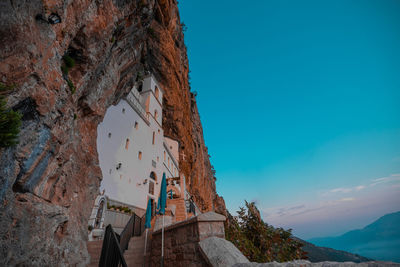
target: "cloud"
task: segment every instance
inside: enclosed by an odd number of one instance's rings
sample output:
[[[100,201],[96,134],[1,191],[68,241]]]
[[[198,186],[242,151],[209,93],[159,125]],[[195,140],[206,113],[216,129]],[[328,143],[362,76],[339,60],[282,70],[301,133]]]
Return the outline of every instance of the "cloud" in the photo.
[[[362,185],[358,185],[360,186],[356,186],[355,189],[357,191],[358,191],[362,190],[366,188],[366,186]]]
[[[332,193],[348,193],[354,190],[351,188],[336,188],[329,191]]]
[[[357,192],[365,189],[368,187],[373,187],[380,184],[391,183],[400,182],[400,173],[395,173],[397,174],[391,174],[390,176],[373,179],[369,185],[360,185],[352,187],[341,187],[332,189],[323,193],[322,192],[322,196],[326,196],[336,194],[347,194],[353,192]]]
[[[353,192],[357,192],[362,190],[366,188],[366,186],[364,185],[357,185],[359,186],[351,187],[346,187],[348,188],[343,187],[337,188],[332,189],[322,194],[324,196],[330,195],[338,193],[341,194],[345,194]]]
[[[353,201],[355,200],[355,198],[349,197],[347,198],[343,198],[338,201],[342,202],[346,202]]]
[[[395,174],[391,174],[390,176],[378,178],[371,181],[373,182],[370,185],[371,187],[376,186],[376,185],[385,183],[394,182],[400,181],[400,174],[399,173]]]
[[[293,217],[322,210],[326,210],[329,206],[330,207],[336,206],[344,202],[348,202],[356,200],[354,197],[346,197],[348,198],[343,198],[335,200],[325,201],[317,203],[310,203],[309,205],[303,204],[290,207],[278,207],[266,209],[262,210],[263,215],[268,219],[280,218],[284,217],[288,218],[289,217]]]

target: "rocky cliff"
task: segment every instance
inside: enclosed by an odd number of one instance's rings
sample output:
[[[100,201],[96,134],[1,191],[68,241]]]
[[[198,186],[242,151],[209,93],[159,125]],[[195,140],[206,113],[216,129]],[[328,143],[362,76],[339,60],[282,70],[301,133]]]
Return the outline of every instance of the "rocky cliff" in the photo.
[[[182,172],[186,177],[187,186],[204,211],[215,210],[221,212],[225,211],[223,199],[216,194],[214,177],[205,144],[195,98],[190,92],[188,80],[188,60],[176,0],[6,0],[0,2],[0,82],[16,87],[7,97],[8,105],[23,114],[18,146],[0,150],[0,265],[54,266],[84,264],[88,259],[85,241],[87,234],[87,221],[102,178],[97,156],[96,143],[97,126],[102,120],[107,107],[118,102],[146,72],[152,72],[166,91],[164,102],[164,128],[166,135],[180,140],[182,153],[180,159]],[[51,24],[47,21],[51,14],[59,16],[62,23]],[[74,64],[66,62],[68,58],[73,58]]]

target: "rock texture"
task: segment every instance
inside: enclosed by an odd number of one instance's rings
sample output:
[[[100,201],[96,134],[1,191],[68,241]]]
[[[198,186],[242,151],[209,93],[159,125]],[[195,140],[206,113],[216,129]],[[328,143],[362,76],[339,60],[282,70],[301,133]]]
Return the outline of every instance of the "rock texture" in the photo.
[[[97,126],[102,120],[107,107],[118,102],[146,72],[152,72],[165,89],[164,126],[167,135],[180,141],[182,153],[180,157],[182,171],[186,177],[186,184],[203,211],[215,210],[221,213],[225,211],[223,200],[215,193],[215,181],[204,140],[195,98],[190,92],[188,80],[188,62],[176,0],[6,0],[0,2],[0,81],[6,84],[16,84],[15,90],[8,96],[8,105],[24,114],[18,146],[0,150],[0,265],[54,266],[83,265],[89,261],[86,247],[87,221],[102,178],[97,157],[96,142]],[[66,54],[72,55],[76,63],[67,76],[61,72],[62,57]],[[52,13],[59,14],[62,23],[52,25],[39,18],[47,18]],[[75,87],[76,91],[68,86],[67,79]]]
[[[391,262],[382,262],[376,261],[359,263],[349,262],[329,262],[329,261],[314,263],[308,261],[300,260],[298,261],[286,262],[280,263],[276,262],[264,263],[238,263],[231,266],[236,267],[396,267],[400,266],[400,264]]]
[[[216,267],[220,267],[231,266],[237,263],[249,263],[249,260],[230,242],[222,238],[214,237],[209,237],[209,238],[202,240],[199,244],[202,253],[203,253],[204,257],[208,263],[212,266]]]

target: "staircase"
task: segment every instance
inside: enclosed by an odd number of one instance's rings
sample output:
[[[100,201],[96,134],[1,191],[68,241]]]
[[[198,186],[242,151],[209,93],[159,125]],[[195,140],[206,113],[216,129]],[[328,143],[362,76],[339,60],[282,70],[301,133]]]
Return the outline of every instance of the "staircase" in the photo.
[[[103,240],[97,240],[95,241],[88,241],[87,244],[88,251],[91,258],[91,260],[88,266],[89,267],[94,267],[99,265],[99,263],[101,252]]]
[[[171,205],[175,205],[176,209],[175,210],[175,221],[178,222],[186,220],[190,216],[187,216],[185,202],[183,198],[179,198],[175,199],[167,199],[167,207]]]
[[[124,258],[128,266],[129,267],[143,267],[144,261],[144,254],[145,236],[145,232],[140,236],[135,236],[131,238],[129,243],[128,248],[124,253]],[[88,267],[96,267],[99,265],[99,261],[101,253],[102,245],[102,240],[97,241],[93,241],[87,242],[88,251],[91,257],[91,261]],[[150,229],[148,233],[147,248],[147,254],[150,250],[151,240],[151,232]],[[148,266],[148,261],[146,261],[146,266]]]

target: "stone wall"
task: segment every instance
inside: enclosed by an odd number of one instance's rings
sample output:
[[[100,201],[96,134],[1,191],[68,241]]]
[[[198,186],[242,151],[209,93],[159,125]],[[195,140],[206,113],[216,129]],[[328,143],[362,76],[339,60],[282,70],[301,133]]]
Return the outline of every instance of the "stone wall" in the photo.
[[[225,234],[224,229],[224,225],[225,217],[213,212],[208,212],[192,218],[188,220],[176,223],[165,227],[164,232],[164,262],[165,266],[209,266],[200,249],[199,242],[209,237],[217,237],[224,238]],[[150,262],[151,262],[152,266],[159,266],[161,261],[161,251],[162,229],[154,231],[152,236]]]

